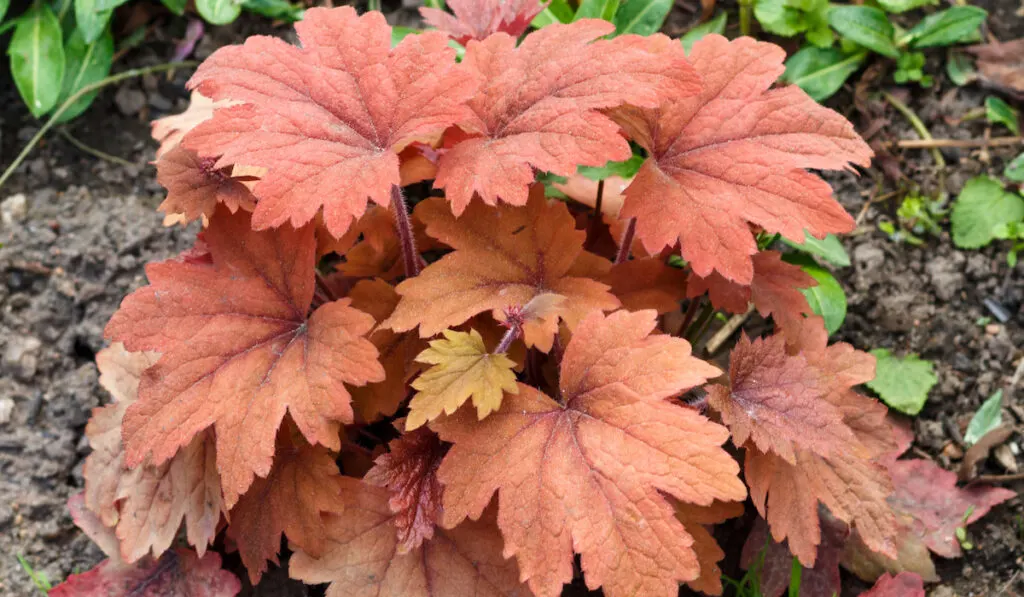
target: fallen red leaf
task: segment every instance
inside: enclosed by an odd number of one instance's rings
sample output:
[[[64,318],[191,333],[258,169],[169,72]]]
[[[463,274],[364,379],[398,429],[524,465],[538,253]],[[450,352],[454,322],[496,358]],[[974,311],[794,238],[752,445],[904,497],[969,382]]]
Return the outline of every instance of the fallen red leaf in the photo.
[[[895,576],[883,575],[872,588],[861,594],[861,597],[925,597],[925,593],[922,579],[919,575],[909,572],[902,572]]]
[[[87,572],[73,575],[49,591],[49,597],[106,597],[119,596],[144,597],[232,597],[241,590],[241,584],[235,576],[221,568],[221,557],[211,551],[201,558],[189,550],[179,549],[166,552],[159,560],[150,560],[135,566],[121,566],[111,560],[106,560]]]

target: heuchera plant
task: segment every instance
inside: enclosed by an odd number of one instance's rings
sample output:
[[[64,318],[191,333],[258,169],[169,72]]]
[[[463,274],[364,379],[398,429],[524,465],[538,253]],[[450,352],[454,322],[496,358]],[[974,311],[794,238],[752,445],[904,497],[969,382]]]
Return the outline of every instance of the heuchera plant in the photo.
[[[300,48],[266,36],[215,52],[188,83],[199,95],[188,113],[158,123],[158,178],[169,191],[162,209],[172,220],[204,223],[194,247],[174,259],[147,266],[148,285],[128,296],[105,330],[115,344],[98,356],[103,382],[116,400],[92,414],[85,494],[72,504],[78,522],[112,557],[98,569],[70,579],[56,594],[159,593],[229,595],[240,589],[215,552],[237,551],[254,585],[288,545],[288,575],[308,583],[329,583],[328,596],[555,596],[577,575],[609,596],[676,596],[680,582],[712,595],[723,591],[713,525],[742,514],[748,496],[773,537],[811,569],[836,523],[881,559],[896,559],[908,530],[889,502],[898,447],[883,405],[852,390],[873,377],[874,358],[845,344],[832,344],[799,290],[814,281],[763,245],[776,232],[792,239],[850,231],[854,224],[823,180],[805,170],[867,165],[872,153],[848,122],[795,87],[770,88],[783,71],[784,52],[772,44],[709,35],[686,56],[681,44],[662,35],[610,37],[614,26],[598,19],[551,26],[517,39],[537,7],[480,1],[457,3],[459,18],[429,16],[467,46],[461,63],[443,31],[407,36],[394,47],[383,15],[345,8],[309,10],[297,27]],[[631,141],[647,154],[618,211],[547,199],[538,172],[570,177],[577,169],[632,157]],[[690,353],[702,304],[741,314],[751,304],[775,323],[775,335],[736,343],[727,374]],[[956,530],[935,517],[920,528]],[[425,196],[426,179],[444,196]]]

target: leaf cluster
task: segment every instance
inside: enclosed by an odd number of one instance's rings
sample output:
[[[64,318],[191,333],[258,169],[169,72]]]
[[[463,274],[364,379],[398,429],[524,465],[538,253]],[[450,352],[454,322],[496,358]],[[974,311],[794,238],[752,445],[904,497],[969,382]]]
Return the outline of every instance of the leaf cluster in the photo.
[[[174,258],[146,266],[148,284],[129,295],[105,328],[112,345],[96,357],[113,402],[95,410],[85,432],[94,450],[85,464],[86,489],[70,503],[77,522],[111,559],[54,591],[73,592],[84,584],[163,594],[234,594],[238,580],[220,568],[218,551],[235,548],[253,585],[275,564],[307,584],[329,583],[328,596],[558,595],[575,577],[608,595],[676,595],[681,583],[711,595],[724,590],[714,526],[743,514],[748,497],[772,537],[806,569],[824,561],[832,518],[856,533],[868,552],[896,560],[904,530],[892,502],[896,441],[884,406],[854,389],[875,378],[875,357],[827,338],[837,321],[821,265],[774,250],[780,237],[829,262],[849,261],[828,235],[851,230],[854,220],[832,199],[830,186],[809,170],[867,165],[872,153],[848,122],[795,87],[772,87],[783,71],[784,51],[772,44],[708,34],[685,51],[681,42],[662,36],[617,35],[609,22],[592,18],[553,24],[516,39],[538,7],[480,1],[455,4],[440,28],[394,40],[381,13],[316,7],[296,27],[300,45],[260,36],[213,53],[188,83],[199,95],[188,113],[156,123],[158,179],[169,191],[162,208],[171,223],[202,221],[194,247]],[[734,344],[727,374],[694,352],[716,312],[744,314],[752,309],[772,324],[772,334]],[[547,197],[539,172],[566,179],[564,200]],[[938,542],[954,531],[944,521],[921,520]],[[620,199],[603,196],[611,176],[624,180]],[[597,182],[592,204],[575,199],[578,189]],[[460,61],[451,40],[470,32]],[[981,513],[1002,496],[976,500]]]

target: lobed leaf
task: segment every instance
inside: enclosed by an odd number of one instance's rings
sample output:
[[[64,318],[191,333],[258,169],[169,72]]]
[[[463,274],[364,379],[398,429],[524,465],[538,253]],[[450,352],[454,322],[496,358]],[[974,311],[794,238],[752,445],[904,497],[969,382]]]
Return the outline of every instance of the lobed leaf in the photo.
[[[156,163],[157,171],[157,182],[167,189],[167,196],[158,209],[168,215],[181,214],[187,222],[203,217],[212,217],[218,205],[223,204],[233,213],[241,209],[252,211],[256,202],[248,187],[228,172],[214,168],[215,160],[208,158],[199,158],[195,153],[177,145],[159,157]]]
[[[241,584],[235,576],[221,568],[221,557],[213,551],[201,557],[188,550],[179,549],[166,552],[159,560],[150,560],[135,566],[122,566],[111,560],[106,560],[87,572],[73,575],[47,593],[53,597],[109,597],[113,595],[130,595],[134,597],[234,597],[241,589]]]
[[[491,0],[448,0],[447,4],[454,16],[438,8],[420,7],[419,11],[425,23],[446,33],[464,47],[471,40],[483,40],[498,32],[505,33],[516,39],[525,33],[534,17],[541,13],[546,5],[534,0],[507,0],[499,2]]]
[[[664,102],[657,110],[621,109],[613,112],[614,117],[651,156],[628,188],[621,216],[637,218],[636,235],[652,255],[680,241],[683,255],[698,276],[707,277],[715,270],[729,280],[748,285],[754,275],[751,257],[758,251],[749,223],[801,242],[806,228],[815,237],[852,230],[853,220],[831,197],[829,185],[803,168],[844,169],[850,162],[867,166],[872,153],[847,120],[818,104],[797,87],[767,89],[783,73],[784,52],[776,46],[743,38],[730,42],[720,36],[710,34],[694,45],[690,59],[705,83],[699,96]]]
[[[881,576],[874,586],[866,592],[862,593],[861,597],[926,597],[922,577],[912,572],[902,572],[894,576],[886,575]]]
[[[499,411],[480,422],[463,412],[431,424],[444,440],[454,444],[437,473],[445,488],[443,523],[450,528],[466,518],[479,519],[494,493],[498,492],[498,525],[505,539],[505,553],[516,556],[524,578],[537,595],[555,596],[572,577],[573,553],[579,552],[589,588],[602,587],[607,595],[676,595],[678,582],[698,580],[702,568],[690,537],[661,492],[688,504],[707,506],[715,500],[734,501],[745,497],[736,462],[720,446],[727,438],[726,430],[691,410],[663,401],[719,373],[715,368],[692,357],[686,341],[666,336],[649,336],[657,324],[653,310],[634,313],[620,311],[606,317],[596,312],[582,321],[567,347],[561,364],[560,403],[529,386],[521,385],[518,395],[506,396]]]
[[[138,401],[127,409],[124,420],[125,463],[135,467],[151,453],[154,466],[164,463],[208,426],[216,428],[217,458],[227,508],[232,507],[256,477],[270,474],[277,431],[287,411],[307,440],[338,450],[340,424],[354,420],[347,384],[360,385],[385,379],[376,348],[364,337],[373,327],[372,317],[351,307],[349,298],[335,301],[313,310],[315,243],[311,226],[297,230],[286,227],[268,232],[252,231],[248,212],[229,213],[222,206],[203,235],[210,254],[205,261],[171,260],[147,266],[150,284],[127,297],[106,328],[107,336],[125,343],[130,350],[159,350],[163,355],[142,377]]]

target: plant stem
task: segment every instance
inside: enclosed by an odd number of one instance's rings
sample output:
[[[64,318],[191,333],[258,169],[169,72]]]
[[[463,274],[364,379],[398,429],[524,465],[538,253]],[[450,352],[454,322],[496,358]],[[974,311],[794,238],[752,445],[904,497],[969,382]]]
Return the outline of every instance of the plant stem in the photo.
[[[692,322],[704,300],[704,295],[692,299],[684,316],[684,319],[679,329],[680,333],[684,333]]]
[[[636,222],[636,218],[630,218],[624,231],[621,240],[618,252],[614,263],[619,264],[628,260],[635,233]]]
[[[703,333],[705,324],[709,322],[714,311],[713,305],[708,300],[702,307],[701,312],[695,321],[685,333],[685,339],[693,346]]]
[[[67,130],[62,128],[59,133],[66,140],[81,151],[102,160],[111,162],[123,166],[133,166],[133,163],[120,157],[110,154],[89,146],[71,135]]]
[[[935,142],[929,131],[917,114],[901,101],[889,93],[883,90],[882,95],[885,100],[904,116],[922,139],[924,141]],[[945,168],[946,164],[944,159],[941,153],[936,146],[931,146],[931,154],[936,165],[940,168]]]
[[[887,147],[895,147],[903,149],[961,148],[990,147],[997,147],[1019,145],[1024,145],[1024,137],[1015,136],[1013,137],[999,137],[987,139],[934,139],[904,140],[888,143]]]
[[[506,332],[493,352],[495,354],[507,353],[512,343],[519,338],[522,332],[522,329],[520,325],[512,325]]]
[[[751,32],[752,0],[740,0],[739,5],[739,24],[741,36],[749,36]]]
[[[594,214],[591,220],[587,231],[587,235],[585,245],[587,249],[591,248],[596,239],[600,225],[603,219],[602,209],[603,205],[603,197],[605,181],[601,180],[598,184],[594,209]]]
[[[717,331],[715,335],[710,338],[706,345],[706,353],[713,356],[721,347],[746,321],[754,310],[753,304],[749,304],[746,313],[733,315],[722,328]]]
[[[167,63],[141,68],[128,70],[115,74],[83,87],[69,97],[50,117],[40,130],[33,136],[11,164],[4,171],[0,178],[0,189],[2,187],[45,135],[57,122],[61,115],[82,97],[92,92],[121,81],[157,72],[167,71],[178,68],[188,68],[198,66],[197,61]]]
[[[395,223],[402,250],[404,269],[407,278],[415,277],[420,271],[420,261],[415,245],[415,238],[407,205],[401,187],[393,184],[391,191],[391,208],[394,213]]]

